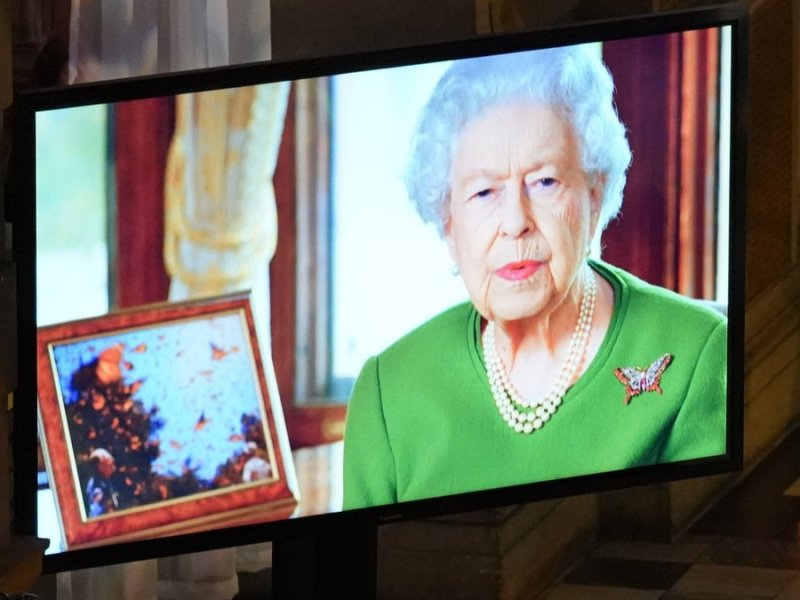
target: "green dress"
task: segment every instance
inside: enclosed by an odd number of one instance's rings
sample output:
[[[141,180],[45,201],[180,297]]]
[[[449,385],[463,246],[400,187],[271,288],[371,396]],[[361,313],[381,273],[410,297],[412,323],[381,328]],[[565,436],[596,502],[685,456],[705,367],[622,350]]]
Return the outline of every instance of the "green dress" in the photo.
[[[499,414],[489,388],[480,341],[481,318],[469,302],[445,311],[366,362],[355,384],[348,409],[344,453],[344,508],[356,508],[623,469],[636,466],[718,455],[725,453],[726,413],[727,320],[723,315],[676,294],[648,284],[615,267],[593,261],[592,266],[614,288],[615,306],[605,339],[585,373],[564,397],[562,405],[543,428],[529,435],[513,432]],[[625,403],[626,386],[614,372],[630,366],[645,369],[666,353],[674,357],[660,376],[660,391],[645,391]]]

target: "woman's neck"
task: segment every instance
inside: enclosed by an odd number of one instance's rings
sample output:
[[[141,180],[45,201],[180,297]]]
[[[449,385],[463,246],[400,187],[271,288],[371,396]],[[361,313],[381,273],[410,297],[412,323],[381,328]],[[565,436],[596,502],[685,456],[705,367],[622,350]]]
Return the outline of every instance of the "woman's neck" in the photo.
[[[535,397],[546,392],[558,377],[569,351],[570,344],[575,334],[586,286],[583,277],[555,308],[534,318],[510,322],[495,322],[496,349],[508,373],[510,381],[523,397]],[[597,285],[594,312],[587,344],[581,361],[575,374],[575,379],[584,372],[598,351],[607,331],[613,310],[614,295],[612,286],[600,276],[595,274]]]

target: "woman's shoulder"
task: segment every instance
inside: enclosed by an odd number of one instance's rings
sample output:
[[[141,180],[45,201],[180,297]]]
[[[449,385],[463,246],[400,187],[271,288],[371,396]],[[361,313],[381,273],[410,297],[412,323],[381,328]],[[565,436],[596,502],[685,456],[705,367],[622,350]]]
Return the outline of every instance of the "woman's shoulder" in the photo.
[[[442,357],[442,352],[452,353],[458,347],[466,347],[473,329],[476,316],[476,312],[471,302],[464,302],[443,311],[415,328],[403,336],[379,354],[379,359],[383,361],[402,359],[409,357],[415,360],[422,360],[429,356],[435,356]]]
[[[725,306],[717,303],[694,299],[647,282],[636,276],[620,268],[604,263],[596,263],[595,267],[612,285],[619,297],[616,302],[618,310],[623,312],[626,320],[643,321],[651,324],[662,323],[673,329],[692,331],[700,334],[727,324]]]

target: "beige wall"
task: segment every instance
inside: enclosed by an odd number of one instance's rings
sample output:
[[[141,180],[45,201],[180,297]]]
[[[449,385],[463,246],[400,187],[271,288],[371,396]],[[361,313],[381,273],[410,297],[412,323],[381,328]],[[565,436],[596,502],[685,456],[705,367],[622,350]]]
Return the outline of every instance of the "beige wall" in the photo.
[[[348,0],[333,2],[326,0],[271,0],[273,59],[279,61],[310,57],[338,55],[361,51],[399,47],[471,37],[474,33],[474,0],[404,0],[400,1]]]

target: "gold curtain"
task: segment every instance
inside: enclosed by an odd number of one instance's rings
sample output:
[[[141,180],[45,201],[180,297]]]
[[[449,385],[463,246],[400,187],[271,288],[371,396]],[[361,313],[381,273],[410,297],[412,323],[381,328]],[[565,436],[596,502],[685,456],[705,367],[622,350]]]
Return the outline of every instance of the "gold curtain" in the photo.
[[[272,182],[288,96],[288,84],[272,84],[260,86],[183,95],[177,98],[176,130],[168,157],[165,205],[166,209],[165,262],[172,279],[171,297],[175,299],[214,295],[246,288],[273,256],[277,240],[277,225],[274,192]]]

